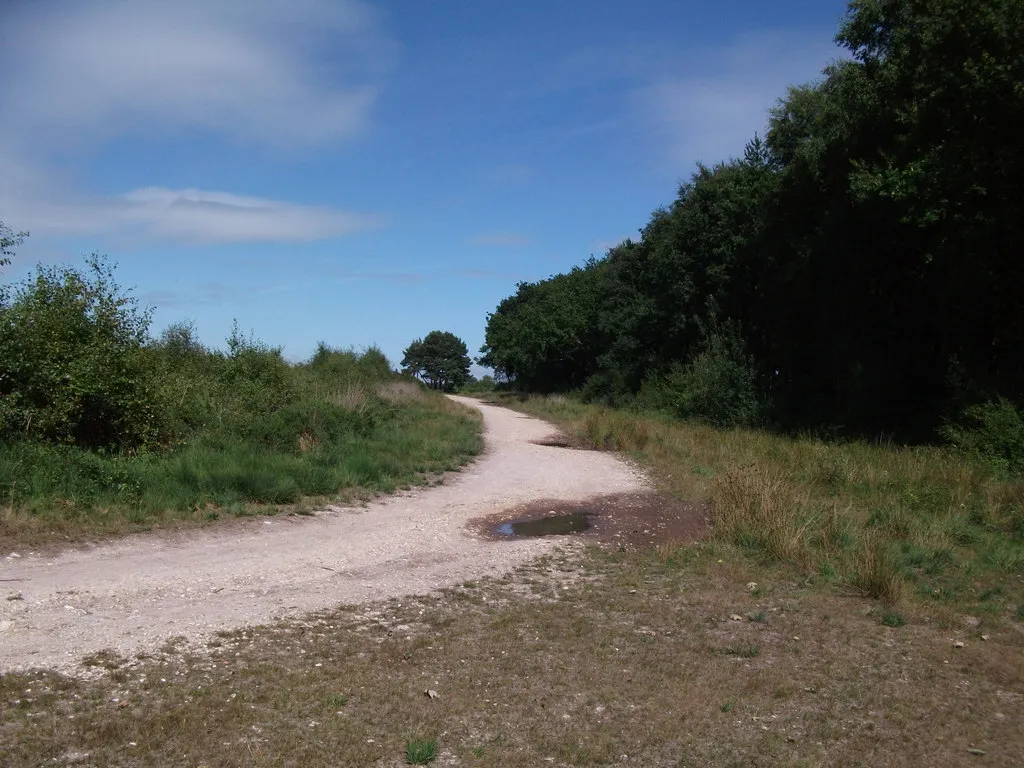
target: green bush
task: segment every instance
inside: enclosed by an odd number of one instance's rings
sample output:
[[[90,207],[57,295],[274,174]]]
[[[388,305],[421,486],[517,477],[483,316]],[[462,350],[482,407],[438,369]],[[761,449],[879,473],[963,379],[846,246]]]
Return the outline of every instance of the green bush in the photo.
[[[305,367],[319,378],[325,380],[344,381],[348,383],[368,384],[386,380],[394,373],[387,358],[381,350],[375,346],[369,347],[361,354],[351,350],[342,350],[333,348],[320,341],[314,354]]]
[[[204,347],[191,324],[173,324],[153,340],[147,335],[150,316],[113,282],[112,270],[100,257],[91,257],[87,269],[42,268],[22,285],[0,289],[0,506],[23,523],[45,520],[102,528],[118,515],[136,524],[151,517],[246,513],[251,503],[288,504],[304,496],[331,496],[350,488],[381,492],[416,482],[423,474],[451,470],[480,449],[477,420],[450,411],[441,398],[428,398],[416,383],[413,398],[378,347],[359,352],[338,350],[321,343],[311,361],[293,366],[284,359],[280,350],[243,335],[235,324],[224,352]]]
[[[1024,421],[1021,410],[1011,401],[1003,397],[999,398],[965,408],[960,417],[945,424],[940,430],[940,434],[950,445],[967,455],[991,465],[998,471],[1010,474],[1024,474]]]
[[[14,289],[0,287],[0,430],[7,440],[17,436],[89,448],[134,449],[158,443],[165,430],[166,411],[158,393],[158,387],[144,349],[151,314],[138,308],[136,300],[114,283],[111,268],[100,256],[89,257],[85,272],[69,267],[37,267],[36,274]]]
[[[497,384],[494,378],[488,374],[480,378],[471,377],[470,380],[458,388],[458,393],[473,394],[480,394],[493,392],[497,389]]]
[[[756,375],[752,358],[747,354],[741,337],[735,329],[728,327],[707,333],[703,350],[688,362],[674,365],[666,375],[645,381],[635,404],[640,408],[664,411],[680,418],[702,421],[720,427],[754,426],[762,420],[763,407],[757,386]]]

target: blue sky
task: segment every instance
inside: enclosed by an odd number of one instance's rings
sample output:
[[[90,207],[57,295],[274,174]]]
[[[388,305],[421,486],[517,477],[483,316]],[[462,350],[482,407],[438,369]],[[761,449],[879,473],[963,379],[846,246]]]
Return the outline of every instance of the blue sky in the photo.
[[[154,310],[153,333],[180,319],[194,321],[204,342],[221,347],[233,321],[296,360],[307,358],[319,340],[345,348],[379,344],[396,366],[407,343],[434,329],[451,330],[475,352],[483,341],[486,314],[522,280],[536,280],[560,272],[638,232],[655,208],[669,202],[700,160],[709,164],[740,153],[787,85],[811,81],[840,53],[831,42],[846,5],[840,0],[685,2],[678,0],[410,0],[372,3],[341,0],[6,0],[0,11],[0,221],[32,234],[1,278],[18,281],[37,263],[81,263],[81,255],[99,250],[118,262],[118,280]]]

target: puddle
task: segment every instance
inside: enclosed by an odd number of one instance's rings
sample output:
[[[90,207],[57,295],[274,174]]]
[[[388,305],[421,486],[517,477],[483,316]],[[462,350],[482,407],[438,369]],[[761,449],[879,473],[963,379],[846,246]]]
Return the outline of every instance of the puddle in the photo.
[[[567,448],[572,448],[576,447],[567,438],[559,436],[558,436],[529,441],[533,444],[546,447]]]
[[[591,515],[587,512],[576,512],[568,514],[557,515],[541,518],[511,521],[500,524],[495,529],[496,533],[504,536],[527,537],[540,537],[552,535],[566,535],[580,533],[592,528]]]

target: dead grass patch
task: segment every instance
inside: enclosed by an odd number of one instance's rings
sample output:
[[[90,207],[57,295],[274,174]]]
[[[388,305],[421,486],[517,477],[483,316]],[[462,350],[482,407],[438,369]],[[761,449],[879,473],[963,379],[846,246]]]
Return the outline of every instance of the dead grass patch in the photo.
[[[713,533],[722,540],[763,551],[780,560],[787,560],[802,555],[805,524],[801,524],[800,517],[799,489],[778,471],[751,466],[732,468],[714,479],[710,492],[713,514]]]
[[[589,405],[563,397],[558,399],[498,393],[490,399],[552,421],[568,436],[591,447],[622,451],[649,467],[661,488],[679,498],[711,503],[711,529],[717,539],[739,544],[746,557],[772,559],[788,563],[795,575],[889,602],[901,600],[994,615],[1024,616],[1024,488],[1024,482],[992,475],[991,470],[940,448],[861,442],[830,443],[811,437],[789,437],[756,430],[727,430]]]
[[[718,544],[623,555],[593,551],[579,559],[550,557],[504,581],[483,580],[436,595],[322,613],[305,620],[220,635],[221,646],[200,650],[170,646],[146,661],[99,657],[99,680],[73,680],[44,672],[0,678],[0,763],[8,767],[68,763],[68,755],[88,755],[88,765],[276,766],[403,765],[410,740],[436,740],[438,765],[879,765],[961,765],[977,758],[968,749],[984,750],[983,765],[1014,766],[1024,746],[1017,716],[1024,701],[1024,636],[1001,621],[979,629],[963,622],[949,629],[925,609],[908,612],[904,627],[882,625],[868,602],[812,589],[788,579],[784,569],[737,562]]]

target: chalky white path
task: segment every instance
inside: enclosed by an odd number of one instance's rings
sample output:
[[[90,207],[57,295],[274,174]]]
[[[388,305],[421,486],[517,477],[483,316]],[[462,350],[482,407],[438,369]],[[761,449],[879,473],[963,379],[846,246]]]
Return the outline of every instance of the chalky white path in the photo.
[[[479,459],[441,486],[388,497],[363,508],[333,508],[313,518],[279,517],[222,530],[210,529],[180,534],[137,535],[96,547],[44,557],[24,553],[0,559],[0,671],[42,666],[74,671],[84,655],[108,648],[125,655],[153,648],[175,635],[197,640],[206,634],[334,606],[426,592],[473,578],[502,573],[552,548],[553,540],[488,541],[475,536],[465,528],[466,521],[539,499],[575,501],[599,494],[646,490],[645,477],[611,454],[540,446],[531,442],[551,435],[554,429],[545,422],[470,399],[454,397],[460,403],[483,411],[486,451]]]

